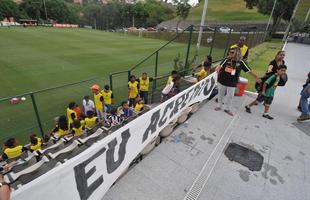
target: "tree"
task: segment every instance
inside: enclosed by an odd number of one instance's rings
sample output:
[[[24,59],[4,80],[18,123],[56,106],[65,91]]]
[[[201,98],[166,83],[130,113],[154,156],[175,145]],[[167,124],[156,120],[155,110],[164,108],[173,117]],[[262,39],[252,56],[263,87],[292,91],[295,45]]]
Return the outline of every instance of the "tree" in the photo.
[[[298,0],[278,0],[276,4],[274,12],[272,17],[273,19],[273,23],[271,29],[271,33],[274,33],[277,29],[278,26],[282,20],[289,21],[291,17],[296,4]],[[247,9],[248,8],[252,8],[255,6],[257,6],[259,12],[265,15],[270,15],[272,10],[273,5],[275,0],[245,0]]]
[[[15,17],[13,18],[17,19],[19,18],[21,13],[20,12],[18,7],[16,3],[11,0],[0,0],[0,19],[8,18],[11,17]]]
[[[35,19],[39,21],[40,19],[41,11],[43,14],[43,7],[42,9],[43,3],[42,5],[42,0],[24,0],[22,4],[20,6],[27,14],[30,18]]]
[[[257,5],[259,1],[260,0],[244,0],[246,3],[246,8],[251,9],[253,9],[256,5],[257,7]]]
[[[174,2],[176,5],[178,19],[176,28],[176,32],[178,33],[179,27],[179,25],[181,21],[186,19],[187,18],[191,7],[189,3],[188,4],[189,0],[183,0],[177,1],[179,0],[174,0]]]

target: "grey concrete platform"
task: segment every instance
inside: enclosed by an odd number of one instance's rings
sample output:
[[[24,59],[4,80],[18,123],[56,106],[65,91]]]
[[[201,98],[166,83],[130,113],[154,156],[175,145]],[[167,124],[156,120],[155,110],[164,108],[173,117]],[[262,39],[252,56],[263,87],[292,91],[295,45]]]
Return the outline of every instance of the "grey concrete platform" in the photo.
[[[185,123],[179,126],[172,135],[167,138],[146,157],[115,184],[105,195],[104,200],[169,200],[184,199],[199,175],[204,174],[203,189],[198,191],[198,199],[203,200],[281,200],[310,200],[310,122],[295,123],[299,113],[296,108],[298,102],[300,89],[310,68],[306,62],[310,56],[310,46],[289,43],[286,48],[289,81],[285,87],[278,89],[270,113],[275,119],[269,120],[262,117],[263,106],[254,107],[251,114],[245,112],[244,106],[254,99],[246,96],[234,98],[233,105],[234,118],[223,112],[214,110],[216,105],[213,100],[204,105]],[[235,162],[227,160],[223,152],[229,142],[238,143],[260,153],[264,158],[263,166],[261,171],[252,172],[245,167]]]

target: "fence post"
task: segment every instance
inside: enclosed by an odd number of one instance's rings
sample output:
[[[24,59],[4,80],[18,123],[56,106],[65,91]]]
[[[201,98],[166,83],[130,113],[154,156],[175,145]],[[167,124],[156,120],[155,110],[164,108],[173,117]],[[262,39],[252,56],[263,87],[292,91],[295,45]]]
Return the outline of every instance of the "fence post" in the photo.
[[[128,70],[127,74],[128,72],[128,82],[130,80],[131,72],[131,70]]]
[[[253,47],[254,33],[255,32],[251,32],[251,36],[252,35],[250,42],[249,40],[249,47],[252,48]]]
[[[156,51],[155,64],[155,68],[154,75],[155,79],[153,81],[151,99],[152,104],[154,100],[154,92],[156,89],[157,85],[156,78],[158,75],[158,61],[159,53],[160,52]]]
[[[190,26],[190,31],[188,43],[186,56],[185,60],[185,64],[184,69],[187,69],[188,67],[188,61],[190,50],[192,37],[193,25]]]
[[[256,32],[255,46],[257,46],[259,34],[259,31]]]
[[[215,27],[212,40],[211,46],[210,50],[209,55],[212,56],[212,54],[214,43],[217,30],[217,27]]]
[[[42,138],[44,138],[44,132],[42,126],[41,121],[37,107],[34,95],[32,92],[30,94],[32,102],[36,117],[39,128]]]
[[[113,90],[113,79],[112,81],[113,77],[111,73],[109,76],[110,85],[110,89]]]
[[[226,40],[226,45],[224,53],[223,58],[226,57],[227,49],[228,49],[231,37],[231,33],[232,29],[230,27],[230,29],[227,41]]]

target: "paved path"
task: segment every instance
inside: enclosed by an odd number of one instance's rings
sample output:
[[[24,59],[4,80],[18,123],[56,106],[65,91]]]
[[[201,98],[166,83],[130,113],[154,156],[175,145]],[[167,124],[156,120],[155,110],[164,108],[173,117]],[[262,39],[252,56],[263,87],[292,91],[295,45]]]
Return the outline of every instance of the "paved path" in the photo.
[[[277,90],[276,96],[270,112],[276,119],[272,121],[262,118],[263,106],[258,106],[252,109],[253,113],[249,114],[244,111],[244,105],[252,100],[248,97],[234,98],[234,105],[235,116],[231,117],[224,113],[214,111],[215,102],[211,101],[206,104],[184,124],[180,126],[140,163],[132,169],[110,189],[104,198],[106,200],[126,200],[130,199],[145,200],[162,200],[183,199],[190,190],[197,177],[202,176],[202,190],[198,190],[200,200],[262,200],[305,200],[310,199],[310,122],[296,123],[296,119],[299,114],[296,109],[300,89],[310,68],[306,61],[310,56],[310,46],[289,43],[286,48],[289,81],[286,86]],[[223,153],[225,148],[229,142],[237,143],[259,152],[264,158],[262,171],[253,172],[238,163],[229,161]],[[296,128],[295,124],[300,127]]]

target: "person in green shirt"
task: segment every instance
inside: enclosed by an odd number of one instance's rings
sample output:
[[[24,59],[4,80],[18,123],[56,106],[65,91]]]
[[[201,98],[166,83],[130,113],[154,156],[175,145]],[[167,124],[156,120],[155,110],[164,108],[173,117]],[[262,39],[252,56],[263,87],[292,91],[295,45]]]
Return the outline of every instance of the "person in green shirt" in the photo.
[[[263,83],[262,92],[258,95],[257,99],[250,103],[249,105],[245,106],[246,112],[251,113],[251,107],[260,103],[264,102],[264,112],[263,117],[268,119],[271,120],[274,118],[268,114],[270,113],[268,113],[274,97],[276,88],[277,88],[281,76],[286,73],[287,66],[285,65],[280,65],[279,67],[278,65],[277,72],[274,74],[273,74]]]

